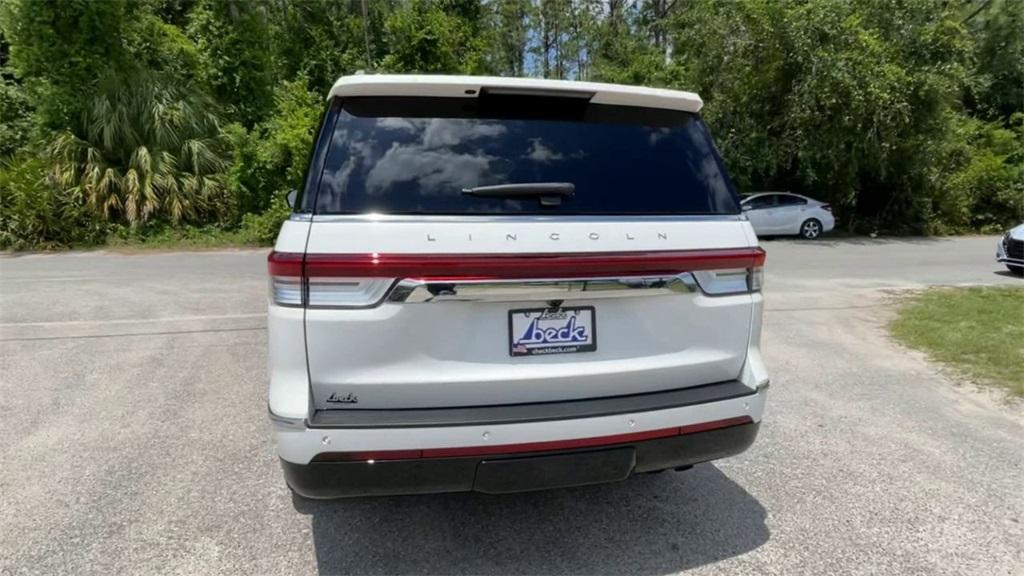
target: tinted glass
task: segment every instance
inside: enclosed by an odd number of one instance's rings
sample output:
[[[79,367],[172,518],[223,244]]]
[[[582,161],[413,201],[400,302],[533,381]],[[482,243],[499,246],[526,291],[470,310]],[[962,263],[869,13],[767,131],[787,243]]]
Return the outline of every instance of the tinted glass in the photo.
[[[348,98],[337,114],[315,204],[316,213],[469,214],[738,214],[738,200],[705,125],[698,116],[682,112],[599,105],[566,98],[517,97],[509,98]],[[556,206],[542,206],[537,198],[485,198],[462,194],[464,188],[499,184],[565,182],[575,184],[575,195]]]
[[[764,195],[755,197],[745,202],[751,209],[762,209],[774,206],[776,196],[772,195]]]
[[[797,196],[787,195],[778,195],[778,204],[781,206],[789,206],[804,205],[807,203],[806,199]]]

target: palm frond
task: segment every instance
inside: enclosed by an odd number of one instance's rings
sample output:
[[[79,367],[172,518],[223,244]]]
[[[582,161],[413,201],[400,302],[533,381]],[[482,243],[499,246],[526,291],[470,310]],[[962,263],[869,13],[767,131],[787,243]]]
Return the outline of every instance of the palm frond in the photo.
[[[225,195],[226,187],[224,173],[229,164],[229,147],[211,106],[194,93],[147,76],[126,81],[112,76],[101,81],[98,93],[87,107],[79,134],[63,133],[54,139],[48,151],[54,161],[50,178],[66,191],[75,190],[83,196],[87,205],[108,220],[122,220],[134,226],[161,215],[176,223],[200,215],[212,198]]]
[[[135,225],[141,221],[140,217],[139,208],[140,184],[138,174],[135,169],[130,169],[125,173],[124,182],[124,190],[125,194],[124,207],[125,215],[130,224]]]

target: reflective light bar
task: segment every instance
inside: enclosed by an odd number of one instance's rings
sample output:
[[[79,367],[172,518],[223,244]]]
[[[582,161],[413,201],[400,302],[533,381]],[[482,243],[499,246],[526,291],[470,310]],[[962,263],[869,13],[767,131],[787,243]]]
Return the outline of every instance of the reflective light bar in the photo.
[[[700,270],[692,274],[704,292],[710,295],[722,295],[749,292],[749,283],[748,278],[751,268],[739,268],[737,269],[715,270]]]
[[[706,294],[723,295],[760,290],[760,270],[765,260],[765,253],[760,247],[746,248],[705,250],[599,253],[481,254],[307,254],[272,252],[268,258],[268,270],[271,277],[271,296],[274,302],[286,306],[349,308],[371,307],[380,303],[395,280],[404,279],[439,282],[472,280],[541,279],[563,279],[655,275],[672,275],[691,271]]]
[[[333,307],[354,308],[372,306],[380,302],[393,283],[393,279],[375,278],[339,278],[317,277],[307,279],[307,299],[309,307]]]
[[[764,266],[760,266],[749,269],[748,282],[750,292],[757,292],[761,291],[764,283]]]
[[[692,274],[703,292],[712,296],[757,292],[761,290],[763,282],[763,265],[749,268],[730,269],[722,270],[706,270],[696,271]]]
[[[714,430],[752,423],[752,419],[749,415],[676,427],[640,432],[587,438],[490,446],[455,447],[450,448],[410,449],[352,452],[324,452],[315,456],[312,461],[358,461],[370,463],[375,461],[466,457],[512,454],[534,452],[559,451],[602,446],[613,446]]]
[[[303,283],[301,277],[271,276],[270,281],[271,299],[277,304],[287,306],[302,306],[304,302]]]
[[[437,280],[552,278],[570,278],[596,276],[632,276],[656,274],[669,275],[687,271],[754,267],[764,265],[765,251],[755,247],[749,248],[702,250],[600,253],[468,254],[310,254],[305,257],[305,272],[307,276],[407,278]]]

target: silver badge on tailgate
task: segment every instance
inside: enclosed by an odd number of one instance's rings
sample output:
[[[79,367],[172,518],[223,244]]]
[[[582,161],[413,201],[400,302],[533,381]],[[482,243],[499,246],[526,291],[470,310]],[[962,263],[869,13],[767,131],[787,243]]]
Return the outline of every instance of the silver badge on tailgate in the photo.
[[[343,396],[335,392],[330,395],[325,402],[332,403],[355,404],[359,401],[357,396],[351,393],[349,393]]]

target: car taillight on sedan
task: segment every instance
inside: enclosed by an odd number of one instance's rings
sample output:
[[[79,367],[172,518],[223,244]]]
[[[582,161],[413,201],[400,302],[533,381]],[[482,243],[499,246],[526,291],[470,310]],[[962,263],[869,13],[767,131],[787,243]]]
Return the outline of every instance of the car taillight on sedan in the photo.
[[[760,247],[748,248],[686,251],[556,254],[499,254],[477,255],[413,254],[322,254],[306,255],[273,251],[268,257],[271,300],[277,305],[317,308],[364,308],[379,305],[396,281],[406,279],[429,282],[529,281],[607,279],[641,279],[688,275],[706,295],[716,296],[761,291],[765,253]]]

